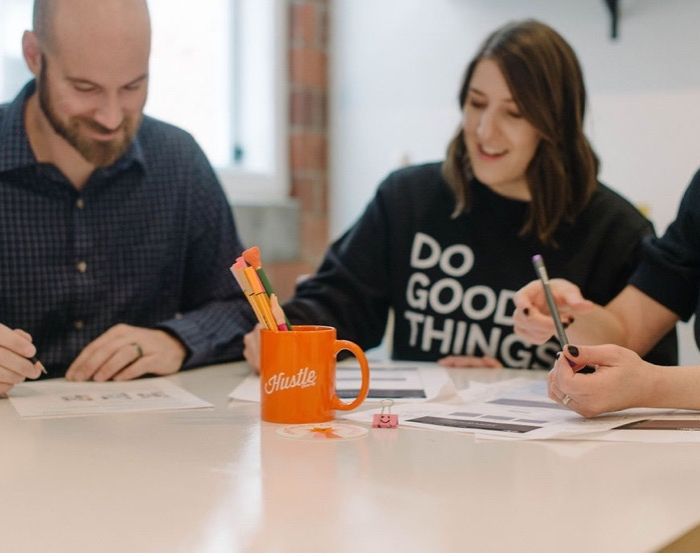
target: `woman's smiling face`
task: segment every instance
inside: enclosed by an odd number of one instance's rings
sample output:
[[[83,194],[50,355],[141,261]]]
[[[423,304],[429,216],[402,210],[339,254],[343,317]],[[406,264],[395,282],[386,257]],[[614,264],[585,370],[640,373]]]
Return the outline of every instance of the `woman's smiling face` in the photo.
[[[535,154],[540,141],[540,134],[521,114],[501,70],[495,61],[486,58],[478,62],[471,79],[463,112],[464,137],[473,173],[479,181],[497,193],[506,197],[523,200],[530,200],[530,195],[526,178],[526,171]]]

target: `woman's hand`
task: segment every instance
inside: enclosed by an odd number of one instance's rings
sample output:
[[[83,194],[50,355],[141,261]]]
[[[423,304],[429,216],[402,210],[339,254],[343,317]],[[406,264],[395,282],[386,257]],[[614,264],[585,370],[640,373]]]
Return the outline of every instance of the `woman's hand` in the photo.
[[[514,329],[517,335],[529,342],[536,344],[543,344],[556,333],[554,322],[549,312],[543,286],[541,280],[534,280],[519,290],[514,297],[514,301],[516,308],[514,315]],[[549,284],[563,324],[567,326],[574,321],[573,313],[579,312],[584,313],[591,310],[596,306],[591,302],[583,297],[578,286],[564,279],[550,279]]]
[[[568,345],[558,358],[548,377],[549,393],[550,398],[588,418],[609,412],[635,407],[645,407],[652,406],[656,366],[644,361],[634,351],[614,345],[584,346],[579,347]],[[573,370],[587,365],[596,368],[595,372],[588,374],[581,373]]]

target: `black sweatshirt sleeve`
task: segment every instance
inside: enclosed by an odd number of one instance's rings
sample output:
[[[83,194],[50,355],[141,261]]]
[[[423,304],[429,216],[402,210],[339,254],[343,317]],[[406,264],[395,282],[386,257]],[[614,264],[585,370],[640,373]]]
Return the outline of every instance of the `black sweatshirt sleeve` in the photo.
[[[339,338],[354,341],[364,349],[377,346],[382,340],[386,326],[390,301],[389,250],[389,224],[386,212],[385,186],[391,177],[382,185],[357,222],[336,241],[330,247],[316,274],[298,285],[294,298],[283,307],[292,324],[322,324],[336,327]]]
[[[645,242],[642,262],[631,280],[633,285],[687,321],[697,308],[700,291],[700,210],[700,171],[694,177],[683,197],[676,219],[661,238],[650,238]]]

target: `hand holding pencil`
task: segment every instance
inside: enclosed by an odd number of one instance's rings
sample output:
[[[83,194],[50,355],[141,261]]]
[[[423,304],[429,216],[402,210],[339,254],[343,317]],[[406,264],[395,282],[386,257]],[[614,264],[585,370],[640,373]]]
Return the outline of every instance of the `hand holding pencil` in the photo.
[[[19,329],[13,330],[4,325],[0,324],[0,394],[5,394],[13,387],[27,379],[35,379],[46,372],[43,366],[36,357],[36,349],[29,334]]]

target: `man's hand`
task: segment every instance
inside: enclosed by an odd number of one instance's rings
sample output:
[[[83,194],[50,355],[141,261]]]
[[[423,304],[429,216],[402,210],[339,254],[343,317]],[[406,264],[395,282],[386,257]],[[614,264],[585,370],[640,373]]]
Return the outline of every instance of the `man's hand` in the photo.
[[[35,379],[39,377],[42,371],[39,363],[33,364],[28,358],[36,355],[36,349],[29,334],[19,329],[13,330],[4,325],[0,324],[0,395],[4,395],[16,385],[28,378]]]
[[[66,379],[77,381],[93,380],[99,382],[111,380],[120,381],[130,380],[146,374],[166,375],[175,373],[180,369],[186,356],[186,349],[180,341],[164,331],[119,324],[113,327],[85,347],[66,372]]]

